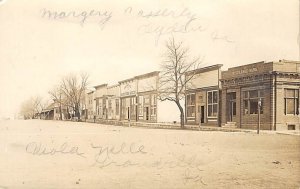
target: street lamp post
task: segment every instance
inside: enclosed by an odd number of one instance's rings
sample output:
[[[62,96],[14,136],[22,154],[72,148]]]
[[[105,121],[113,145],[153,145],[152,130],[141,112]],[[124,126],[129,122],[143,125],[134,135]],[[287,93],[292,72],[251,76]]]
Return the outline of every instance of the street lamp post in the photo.
[[[201,130],[201,108],[199,108],[199,130]]]
[[[258,121],[257,134],[259,134],[260,130],[260,117],[261,103],[261,98],[259,98],[258,105]]]

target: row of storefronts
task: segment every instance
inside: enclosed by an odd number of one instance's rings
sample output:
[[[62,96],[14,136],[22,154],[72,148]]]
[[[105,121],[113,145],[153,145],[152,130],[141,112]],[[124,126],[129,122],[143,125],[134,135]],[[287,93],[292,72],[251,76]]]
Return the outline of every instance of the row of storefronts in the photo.
[[[248,129],[256,129],[258,124],[258,115],[260,115],[261,128],[267,130],[275,130],[298,129],[300,124],[299,109],[300,67],[300,61],[293,61],[281,60],[277,62],[261,62],[230,68],[226,71],[222,71],[222,64],[213,65],[188,72],[187,75],[193,75],[193,79],[188,82],[185,93],[185,98],[182,103],[185,108],[186,123],[204,126],[225,126],[229,125],[234,127]],[[87,108],[86,115],[88,119],[96,119],[121,120],[144,122],[179,122],[179,112],[175,103],[167,101],[159,101],[158,96],[159,72],[155,71],[118,82],[117,85],[109,86],[106,84],[95,86],[95,90],[87,93]]]
[[[88,119],[96,119],[119,120],[150,122],[175,122],[179,117],[176,107],[172,102],[160,102],[157,97],[158,93],[159,71],[149,73],[145,74],[121,81],[117,85],[109,86],[106,84],[95,86],[95,91],[92,91],[87,94],[88,103],[87,101],[87,115]],[[161,111],[167,110],[169,111],[161,112],[158,116],[158,106]]]

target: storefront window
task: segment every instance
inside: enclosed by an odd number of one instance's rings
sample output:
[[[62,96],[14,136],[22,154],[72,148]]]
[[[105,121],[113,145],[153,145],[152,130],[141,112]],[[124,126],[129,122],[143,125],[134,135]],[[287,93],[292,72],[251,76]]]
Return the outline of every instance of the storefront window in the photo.
[[[244,115],[249,114],[249,109],[248,100],[244,100]]]
[[[121,107],[122,107],[121,110],[122,118],[125,119],[126,119],[127,111],[126,102],[126,98],[125,98],[121,100],[121,104],[122,102]]]
[[[138,108],[139,116],[143,116],[143,96],[139,96],[138,105],[139,103]],[[142,119],[142,118],[143,117],[139,118]]]
[[[250,91],[245,91],[243,96],[244,98],[243,103],[244,111],[244,115],[251,114],[258,114],[258,105],[259,99],[261,99],[261,103],[260,114],[263,114],[264,100],[264,91],[262,90],[254,90]]]
[[[187,117],[195,117],[195,107],[194,106],[192,107],[187,107]]]
[[[249,100],[250,104],[250,114],[258,114],[258,100],[256,99],[251,99]]]
[[[151,115],[155,116],[156,114],[156,107],[151,107]]]
[[[156,114],[156,105],[157,97],[154,93],[152,96],[151,94],[151,115],[155,116]]]
[[[136,114],[136,97],[131,97],[130,100],[130,115],[131,119],[134,119]]]
[[[218,91],[208,91],[207,94],[207,99],[208,97],[207,103],[208,101],[207,105],[208,107],[207,106],[208,112],[208,117],[217,117],[218,109],[218,99],[217,94],[218,96]]]
[[[119,115],[119,109],[120,105],[119,104],[119,99],[116,99],[116,115]]]
[[[195,95],[194,93],[192,94],[187,94],[186,98],[187,100],[187,117],[195,117]]]
[[[285,89],[285,95],[284,99],[285,103],[285,114],[287,114],[298,115],[299,114],[298,110],[299,106],[299,90],[297,89]]]
[[[108,100],[108,113],[110,116],[113,112],[112,111],[112,104],[111,100]]]

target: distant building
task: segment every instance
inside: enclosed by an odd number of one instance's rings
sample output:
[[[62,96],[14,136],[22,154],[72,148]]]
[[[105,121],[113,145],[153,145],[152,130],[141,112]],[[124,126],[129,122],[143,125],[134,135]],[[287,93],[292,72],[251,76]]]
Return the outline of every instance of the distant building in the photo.
[[[121,107],[120,111],[121,110],[120,120],[129,120],[136,121],[137,119],[136,115],[137,115],[136,107],[137,89],[137,81],[135,78],[131,78],[119,82],[120,88],[120,93]]]
[[[107,88],[107,84],[101,84],[103,85],[98,85],[94,87],[96,89],[95,94],[95,113],[96,119],[106,119],[107,117],[106,102]]]
[[[119,82],[120,86],[121,112],[120,120],[128,120],[142,122],[154,122],[152,123],[161,122],[170,122],[179,121],[179,111],[177,107],[174,102],[166,101],[160,101],[158,98],[159,72],[157,71],[152,72],[136,76],[132,78],[125,80]]]
[[[107,119],[112,120],[119,120],[120,118],[120,87],[117,83],[117,85],[108,86],[107,89],[106,101],[107,115]]]
[[[59,102],[54,101],[54,102],[50,104],[47,108],[43,109],[40,114],[41,119],[52,120],[58,120],[60,119],[60,115],[62,115],[62,120],[66,119],[67,117],[67,113],[68,115],[66,107],[62,106],[61,108],[62,114],[60,114],[60,107]]]
[[[117,85],[109,86],[107,84],[103,84],[101,85],[95,86],[95,90],[92,95],[90,92],[88,99],[94,98],[94,104],[92,100],[90,100],[89,108],[89,112],[93,112],[93,116],[90,116],[89,119],[92,119],[94,115],[96,119],[111,120],[119,120],[120,118],[120,88],[118,84]]]
[[[124,80],[119,82],[120,86],[121,108],[121,120],[143,121],[148,122],[157,122],[157,85],[159,72],[152,72],[146,74],[140,75],[130,79]]]
[[[86,103],[87,109],[87,119],[93,119],[95,115],[95,107],[94,98],[95,98],[94,96],[95,92],[93,91],[91,91],[87,93]]]
[[[220,100],[219,96],[221,88],[220,82],[221,73],[221,69],[222,65],[220,63],[216,65],[201,68],[187,72],[185,76],[192,77],[192,78],[187,84],[186,88],[185,103],[186,104],[185,109],[186,120],[187,124],[196,124],[207,125],[212,125],[216,126],[220,125]]]
[[[158,92],[157,90],[158,88],[159,72],[155,71],[156,72],[153,72],[137,76],[135,78],[137,82],[137,101],[136,99],[137,105],[137,121],[150,122],[157,122],[158,120],[158,114],[157,110],[158,104],[159,103],[157,99]],[[161,114],[164,112],[160,112]]]
[[[258,112],[260,110],[261,124],[261,128],[267,130],[276,130],[299,129],[299,124],[300,120],[299,113],[299,100],[300,78],[300,61],[293,61],[281,60],[278,62],[261,62],[230,68],[226,71],[222,72],[222,77],[221,81],[222,85],[222,126],[229,123],[235,125],[239,128],[252,129],[256,129],[258,125]],[[259,101],[261,101],[261,109],[259,110]]]
[[[146,122],[170,122],[179,121],[179,111],[174,102],[170,102],[168,101],[162,102],[158,100],[158,92],[159,72],[155,71],[149,73],[140,75],[121,81],[116,85],[108,86],[110,85],[104,84],[94,86],[95,90],[96,91],[87,93],[87,105],[88,119],[94,119],[127,121]]]

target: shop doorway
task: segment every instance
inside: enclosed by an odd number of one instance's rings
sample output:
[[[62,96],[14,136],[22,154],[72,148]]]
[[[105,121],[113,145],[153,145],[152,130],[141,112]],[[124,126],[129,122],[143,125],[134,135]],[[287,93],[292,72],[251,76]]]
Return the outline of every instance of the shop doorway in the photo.
[[[149,119],[149,107],[145,107],[146,120],[148,121]]]
[[[127,119],[130,120],[130,107],[127,107]]]
[[[227,93],[227,106],[228,104],[227,111],[227,121],[231,122],[235,122],[236,120],[236,92],[230,92],[232,93]]]
[[[204,106],[201,106],[200,111],[200,119],[201,123],[204,123],[204,117],[205,113],[204,110]]]

